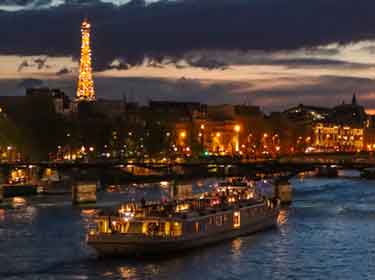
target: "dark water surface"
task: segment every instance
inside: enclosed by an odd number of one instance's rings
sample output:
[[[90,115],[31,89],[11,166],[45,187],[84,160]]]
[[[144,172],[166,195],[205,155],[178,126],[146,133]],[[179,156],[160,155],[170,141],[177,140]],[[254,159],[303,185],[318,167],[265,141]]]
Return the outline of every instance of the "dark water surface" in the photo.
[[[113,259],[105,260],[97,260],[93,251],[85,245],[84,237],[85,229],[95,213],[91,210],[72,207],[69,196],[19,198],[8,200],[0,208],[0,279],[195,279],[375,279],[375,182],[356,179],[307,179],[302,182],[296,179],[292,182],[295,190],[295,202],[290,208],[281,213],[278,229],[236,239],[162,259],[140,260]],[[141,192],[158,193],[156,189]]]

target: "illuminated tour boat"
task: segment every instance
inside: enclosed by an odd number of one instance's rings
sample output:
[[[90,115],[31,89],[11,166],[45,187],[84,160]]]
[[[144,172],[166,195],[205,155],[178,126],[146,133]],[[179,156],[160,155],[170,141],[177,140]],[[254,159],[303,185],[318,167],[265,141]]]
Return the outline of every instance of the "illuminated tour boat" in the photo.
[[[251,187],[239,189],[225,188],[221,186],[211,192],[203,194],[198,198],[162,203],[147,203],[143,200],[142,202],[123,205],[116,213],[97,216],[96,227],[89,229],[87,236],[87,243],[96,250],[99,256],[136,256],[159,255],[198,247],[243,235],[247,235],[276,226],[279,212],[279,199],[265,199],[257,196],[255,189]]]

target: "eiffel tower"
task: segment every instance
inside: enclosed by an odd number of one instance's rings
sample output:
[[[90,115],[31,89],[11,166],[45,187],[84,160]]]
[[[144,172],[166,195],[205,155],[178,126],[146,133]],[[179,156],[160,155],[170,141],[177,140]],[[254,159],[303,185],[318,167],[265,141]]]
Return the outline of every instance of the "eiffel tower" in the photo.
[[[79,78],[78,83],[76,101],[95,101],[96,98],[95,94],[93,78],[92,71],[91,59],[90,36],[91,25],[87,19],[85,18],[81,25],[81,36],[82,40],[80,61]]]

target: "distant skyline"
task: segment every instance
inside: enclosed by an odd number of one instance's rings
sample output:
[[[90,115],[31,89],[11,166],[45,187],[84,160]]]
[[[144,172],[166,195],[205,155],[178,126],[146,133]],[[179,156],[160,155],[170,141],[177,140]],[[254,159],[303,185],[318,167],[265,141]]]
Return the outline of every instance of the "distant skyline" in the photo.
[[[147,1],[147,5],[138,0],[134,1],[24,0],[8,0],[0,2],[0,34],[2,41],[0,48],[0,95],[22,95],[26,86],[41,86],[60,87],[74,97],[78,71],[78,58],[80,46],[79,29],[82,18],[88,14],[92,25],[93,66],[97,96],[101,98],[120,98],[125,94],[134,101],[161,100],[199,101],[211,104],[226,103],[245,103],[261,106],[265,111],[280,110],[300,103],[325,106],[335,106],[343,101],[350,102],[353,92],[357,92],[359,102],[370,112],[375,112],[375,19],[370,12],[375,9],[374,1],[364,0],[360,8],[354,0],[330,1],[319,0],[303,4],[296,0],[223,0]]]

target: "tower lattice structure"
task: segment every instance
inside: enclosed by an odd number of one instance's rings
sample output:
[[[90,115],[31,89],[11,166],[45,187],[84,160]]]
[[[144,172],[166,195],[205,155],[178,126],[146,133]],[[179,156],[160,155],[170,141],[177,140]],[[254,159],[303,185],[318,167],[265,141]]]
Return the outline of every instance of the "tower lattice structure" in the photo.
[[[92,70],[91,50],[90,45],[90,37],[91,25],[87,19],[84,19],[81,26],[81,41],[82,39],[81,52],[80,62],[79,77],[77,91],[77,95],[76,97],[77,101],[95,101],[96,97],[95,94],[93,77]]]

